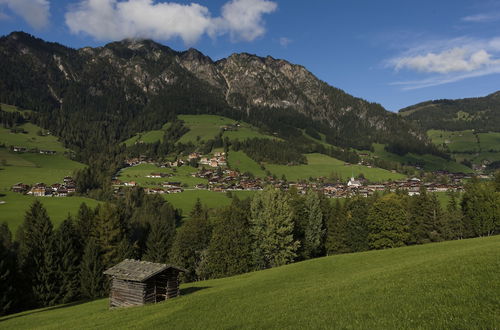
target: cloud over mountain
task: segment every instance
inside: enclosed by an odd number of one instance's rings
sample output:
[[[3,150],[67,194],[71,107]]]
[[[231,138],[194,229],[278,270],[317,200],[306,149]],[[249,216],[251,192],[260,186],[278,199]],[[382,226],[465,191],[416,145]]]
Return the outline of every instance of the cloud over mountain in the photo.
[[[29,24],[35,28],[42,28],[48,25],[49,21],[50,11],[50,4],[48,0],[0,0],[0,10],[4,5],[10,10],[17,15],[21,17]],[[7,15],[4,13],[0,13],[0,14],[5,19]]]
[[[208,8],[197,3],[185,4],[170,2],[156,2],[152,0],[128,0],[124,1],[112,0],[83,0],[69,9],[65,16],[66,23],[72,33],[85,33],[99,40],[112,40],[128,38],[153,38],[159,40],[169,40],[173,38],[180,38],[187,44],[194,44],[202,35],[207,34],[214,38],[228,33],[233,41],[251,41],[263,35],[266,31],[263,16],[276,10],[277,3],[266,0],[232,0],[226,3],[222,8],[220,17],[212,17]]]

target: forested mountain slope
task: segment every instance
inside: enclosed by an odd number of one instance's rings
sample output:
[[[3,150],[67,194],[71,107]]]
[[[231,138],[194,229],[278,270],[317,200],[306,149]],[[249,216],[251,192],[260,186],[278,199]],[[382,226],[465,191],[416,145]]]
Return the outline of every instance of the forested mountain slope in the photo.
[[[181,53],[149,40],[127,40],[110,43],[103,47],[74,49],[41,40],[21,32],[15,32],[0,39],[0,53],[3,59],[0,65],[0,102],[35,110],[37,123],[61,137],[67,146],[84,153],[83,159],[107,149],[116,142],[125,140],[137,132],[158,128],[178,113],[219,114],[236,119],[242,119],[254,125],[287,136],[297,135],[297,128],[314,130],[325,134],[328,141],[338,146],[365,148],[376,142],[386,143],[401,151],[434,152],[426,136],[405,120],[377,105],[352,96],[319,80],[303,67],[269,57],[263,58],[248,54],[235,54],[215,62],[208,57],[193,49]]]

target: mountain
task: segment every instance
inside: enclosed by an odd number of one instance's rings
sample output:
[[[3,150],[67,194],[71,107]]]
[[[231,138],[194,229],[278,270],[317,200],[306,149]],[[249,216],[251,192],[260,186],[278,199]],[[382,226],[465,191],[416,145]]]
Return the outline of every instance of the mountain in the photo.
[[[380,105],[354,97],[320,80],[302,66],[268,56],[264,58],[245,53],[232,55],[216,62],[195,49],[179,52],[150,40],[126,40],[110,43],[102,47],[74,49],[41,40],[22,32],[14,32],[0,39],[0,53],[3,59],[0,65],[0,101],[36,111],[35,120],[43,127],[49,129],[62,138],[66,145],[78,150],[91,149],[97,153],[107,144],[125,140],[137,132],[158,128],[178,113],[221,114],[238,120],[243,119],[257,126],[280,135],[294,137],[301,134],[298,128],[324,133],[328,142],[343,147],[369,148],[373,142],[392,144],[403,153],[409,151],[421,153],[434,151],[425,134],[403,118],[386,110]]]
[[[486,131],[500,132],[500,91],[499,91],[484,97],[468,98],[453,100],[444,99],[424,102],[399,110],[399,114],[407,119],[418,123],[425,129],[440,129],[453,131],[473,129],[477,131]]]

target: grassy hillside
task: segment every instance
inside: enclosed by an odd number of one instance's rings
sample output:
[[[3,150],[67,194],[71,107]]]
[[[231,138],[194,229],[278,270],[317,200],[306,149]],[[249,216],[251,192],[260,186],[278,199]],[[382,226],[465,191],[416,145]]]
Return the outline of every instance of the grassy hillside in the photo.
[[[222,126],[227,125],[234,124],[236,121],[225,117],[213,115],[179,115],[178,118],[184,121],[186,127],[191,130],[185,134],[180,138],[179,142],[185,143],[190,142],[196,143],[200,140],[204,140],[213,139],[220,131]]]
[[[398,173],[394,173],[380,168],[370,168],[366,166],[356,165],[346,165],[343,161],[321,154],[314,153],[306,155],[308,161],[307,165],[290,166],[284,165],[274,165],[272,164],[266,165],[266,169],[280,177],[284,174],[288,180],[292,180],[294,181],[311,177],[329,176],[330,174],[335,173],[346,179],[352,175],[356,176],[362,173],[368,180],[376,182],[381,181],[385,181],[391,179],[399,179],[404,178],[404,175]]]
[[[249,157],[242,151],[230,151],[228,154],[228,164],[231,168],[239,170],[241,173],[248,172],[252,173],[256,177],[265,177],[266,175],[265,171],[261,169],[259,164]]]
[[[29,148],[34,148],[57,151],[57,152],[61,153],[68,150],[58,141],[58,138],[52,135],[39,136],[38,133],[41,129],[40,127],[30,123],[26,123],[18,127],[24,129],[25,133],[11,133],[10,129],[7,129],[3,127],[0,127],[0,142],[8,146],[19,146]]]
[[[167,123],[159,130],[155,130],[138,133],[124,142],[126,146],[131,146],[135,144],[136,142],[151,143],[162,141],[165,132],[168,128],[170,124],[171,123]]]
[[[0,205],[0,223],[6,222],[8,225],[11,231],[15,232],[24,220],[25,213],[37,198],[32,196],[9,192],[0,197],[0,201],[4,201],[6,203]],[[42,198],[38,198],[44,205],[53,223],[56,227],[70,214],[74,216],[77,214],[79,207],[82,202],[85,202],[88,206],[95,207],[98,203],[97,201],[89,198],[79,197],[65,197],[61,198],[57,197],[46,197]]]
[[[155,327],[180,329],[273,328],[314,328],[413,329],[469,329],[473,328],[494,329],[500,324],[500,257],[500,236],[490,237],[327,257],[225,279],[205,281],[184,285],[181,292],[184,296],[154,305],[114,310],[108,310],[108,300],[104,299],[68,307],[62,306],[25,312],[0,319],[2,329],[27,329],[31,328],[60,329],[90,328],[94,329],[151,328]]]
[[[198,170],[190,166],[183,166],[175,169],[169,168],[161,168],[151,164],[140,164],[140,165],[123,169],[119,175],[119,179],[123,181],[135,181],[143,187],[157,187],[163,182],[169,181],[172,182],[180,182],[189,186],[192,187],[197,184],[207,184],[208,180],[200,178],[192,177],[191,174],[197,172]],[[152,173],[162,173],[173,174],[173,177],[157,178],[147,178],[146,176]]]

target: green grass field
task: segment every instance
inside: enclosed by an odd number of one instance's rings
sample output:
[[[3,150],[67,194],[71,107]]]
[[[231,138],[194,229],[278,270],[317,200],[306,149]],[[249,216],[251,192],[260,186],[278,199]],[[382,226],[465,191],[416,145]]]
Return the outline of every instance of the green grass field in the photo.
[[[159,141],[163,141],[163,137],[165,132],[168,128],[170,126],[170,122],[163,125],[163,127],[159,130],[155,130],[138,133],[124,142],[126,146],[131,146],[135,144],[136,142],[141,141],[144,143],[154,143]]]
[[[154,305],[122,309],[108,310],[108,298],[74,305],[35,310],[0,318],[0,324],[3,329],[30,329],[34,328],[51,329],[149,329],[153,328],[190,329],[445,329],[496,329],[500,323],[500,236],[489,237],[327,257],[223,279],[196,282],[181,286],[181,297]]]
[[[231,140],[237,140],[243,141],[247,139],[256,138],[266,138],[270,139],[281,140],[279,138],[259,132],[259,130],[247,123],[241,122],[240,124],[241,126],[235,131],[225,131],[222,137],[227,137]]]
[[[0,103],[0,107],[2,111],[11,112],[20,112],[24,114],[25,113],[29,113],[33,111],[29,110],[21,109],[17,107],[12,105],[8,105],[3,103]]]
[[[56,137],[52,135],[40,136],[36,133],[41,129],[40,127],[30,123],[27,123],[20,126],[19,127],[24,129],[27,133],[11,133],[10,130],[2,127],[0,127],[0,144],[4,144],[7,146],[19,146],[29,148],[36,148],[40,149],[57,151],[58,153],[62,153],[68,150],[60,143]]]
[[[401,174],[392,172],[378,168],[370,168],[366,166],[358,165],[344,165],[344,162],[322,154],[313,153],[306,155],[308,161],[307,165],[292,166],[268,164],[266,167],[270,172],[280,177],[285,174],[287,180],[296,181],[302,179],[314,178],[322,176],[327,177],[333,173],[337,174],[344,179],[349,179],[352,175],[356,176],[363,172],[365,178],[373,182],[377,182],[386,181],[390,179],[394,180],[404,178],[405,176]]]
[[[7,159],[7,166],[0,165],[0,193],[9,190],[11,186],[19,182],[30,184],[41,182],[49,184],[61,182],[64,177],[72,174],[75,169],[83,168],[85,165],[71,160],[61,155],[43,155],[30,153],[16,154],[10,152],[5,149],[0,149],[0,159]]]
[[[246,155],[243,151],[229,151],[228,156],[228,164],[231,168],[239,170],[241,173],[248,172],[252,173],[255,177],[265,177],[266,175],[265,171],[261,169],[259,164]]]
[[[79,207],[82,202],[84,202],[89,206],[94,207],[99,203],[95,200],[82,197],[50,197],[38,198],[31,196],[10,192],[6,192],[4,196],[0,196],[0,201],[5,201],[5,204],[0,204],[0,223],[6,222],[8,225],[11,231],[15,232],[24,220],[24,215],[31,205],[36,199],[40,200],[46,208],[50,218],[56,227],[66,218],[68,214],[76,215]]]
[[[479,146],[476,138],[472,130],[460,131],[429,130],[427,133],[430,138],[434,144],[441,145],[446,144],[451,152],[456,152],[479,151]]]
[[[183,210],[182,211],[183,216],[188,216],[199,197],[202,204],[211,208],[218,208],[229,205],[231,203],[231,199],[224,193],[205,190],[185,190],[184,192],[175,194],[167,194],[163,195],[175,208]],[[253,196],[256,192],[252,191],[232,191],[231,193],[241,199]]]
[[[234,124],[236,121],[225,117],[213,115],[180,115],[177,117],[185,122],[185,126],[191,130],[183,135],[178,141],[182,143],[192,142],[196,144],[198,140],[202,140],[206,141],[215,137],[220,131],[222,126],[232,124]]]
[[[193,177],[191,175],[199,170],[190,166],[183,166],[174,169],[168,168],[161,168],[151,164],[141,164],[136,166],[123,169],[120,173],[119,179],[123,181],[134,181],[143,187],[158,187],[163,182],[169,181],[172,182],[180,182],[189,186],[192,187],[197,184],[205,184],[209,182],[206,179]],[[174,177],[156,178],[148,178],[145,176],[152,173],[163,173],[174,174]]]
[[[391,153],[384,150],[384,144],[373,144],[375,152],[371,154],[378,157],[389,161],[398,162],[402,164],[409,164],[424,163],[423,169],[427,171],[446,170],[453,172],[458,172],[469,173],[473,171],[466,166],[461,164],[454,161],[448,161],[442,158],[432,155],[418,155],[410,153],[404,156],[400,156],[396,154]]]

